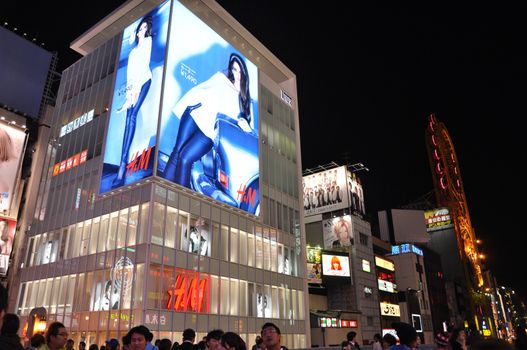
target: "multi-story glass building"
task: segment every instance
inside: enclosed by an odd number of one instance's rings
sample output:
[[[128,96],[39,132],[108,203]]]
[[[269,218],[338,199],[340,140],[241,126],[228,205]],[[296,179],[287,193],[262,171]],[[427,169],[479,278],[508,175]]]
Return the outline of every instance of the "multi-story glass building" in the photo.
[[[299,182],[301,174],[296,76],[214,1],[127,1],[71,44],[72,48],[85,56],[63,72],[56,105],[46,159],[47,171],[40,184],[34,221],[27,236],[26,251],[21,270],[16,309],[30,334],[55,320],[64,322],[74,340],[102,344],[106,339],[122,337],[132,325],[146,324],[157,337],[181,341],[184,328],[196,328],[199,338],[214,328],[236,331],[251,344],[263,323],[270,319],[282,329],[282,343],[290,348],[309,347],[309,329],[306,319],[305,241]]]

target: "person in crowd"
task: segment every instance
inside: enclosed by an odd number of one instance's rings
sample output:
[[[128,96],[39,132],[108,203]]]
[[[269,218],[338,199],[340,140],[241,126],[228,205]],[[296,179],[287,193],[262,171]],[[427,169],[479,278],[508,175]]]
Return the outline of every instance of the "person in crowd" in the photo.
[[[341,342],[341,350],[352,350],[352,347],[349,341],[346,340]]]
[[[79,350],[86,350],[86,343],[84,341],[80,341],[79,344]]]
[[[243,339],[237,334],[233,332],[226,332],[222,334],[220,341],[220,349],[223,350],[247,350],[246,345]]]
[[[183,340],[181,344],[178,348],[178,350],[193,350],[194,346],[194,342],[196,337],[196,333],[193,329],[189,328],[183,331]]]
[[[382,339],[381,335],[379,333],[375,333],[373,339],[374,337],[372,344],[372,350],[382,350],[383,348],[381,343]]]
[[[195,344],[193,348],[195,350],[206,350],[207,348],[207,342],[205,340],[202,340]]]
[[[109,350],[120,350],[120,344],[118,340],[114,338],[111,339],[106,341],[106,349]]]
[[[219,346],[221,345],[220,341],[221,337],[224,333],[224,331],[220,329],[215,329],[209,332],[208,332],[205,338],[206,343],[209,350],[218,350]]]
[[[259,334],[258,337],[257,335],[255,339],[255,343],[252,347],[252,350],[259,350],[261,344],[263,344],[263,340],[261,336]]]
[[[394,346],[397,344],[397,340],[396,337],[389,333],[386,333],[382,338],[382,348],[384,349],[388,349],[392,346]]]
[[[150,69],[150,64],[152,45],[152,17],[147,16],[140,21],[135,31],[135,35],[130,37],[131,43],[135,42],[135,46],[131,51],[128,57],[126,91],[126,99],[124,105],[117,110],[117,113],[126,110],[126,121],[122,145],[120,165],[115,179],[112,185],[116,186],[124,183],[124,177],[131,147],[135,132],[137,116],[148,93],[152,80],[152,73]]]
[[[106,350],[106,346],[105,345],[101,345],[100,350]]]
[[[24,350],[19,337],[17,333],[20,326],[20,320],[16,314],[7,313],[3,317],[3,321],[2,325],[0,329],[0,349],[5,350]]]
[[[157,349],[158,347],[158,343],[159,345],[160,340],[161,339],[157,338],[154,343],[154,345]]]
[[[123,336],[122,338],[123,350],[130,350],[131,343],[131,339],[128,335]]]
[[[74,350],[74,340],[72,339],[68,339],[66,343],[66,350]]]
[[[47,331],[45,335],[46,342],[47,343],[41,346],[40,350],[62,350],[65,346],[68,339],[68,333],[65,326],[60,322],[52,322],[49,326]]]
[[[453,350],[467,350],[468,348],[466,342],[466,334],[464,329],[460,327],[455,327],[452,331],[449,341],[449,347]]]
[[[180,346],[179,342],[175,341],[172,345],[172,349],[170,350],[178,350],[176,349]]]
[[[406,350],[413,349],[417,348],[418,340],[417,341],[418,336],[416,331],[414,327],[407,323],[401,322],[393,322],[392,326],[396,331],[400,344],[390,347],[390,350]]]
[[[261,335],[263,339],[263,344],[267,350],[288,350],[287,347],[281,345],[281,333],[279,327],[273,323],[267,322],[262,326],[261,331]]]
[[[143,325],[139,325],[134,327],[130,329],[127,335],[130,339],[130,350],[147,350],[147,345],[149,342],[152,346],[151,342],[153,338],[153,335],[147,327]]]
[[[166,338],[164,338],[160,340],[156,346],[158,347],[158,350],[171,350],[172,344],[171,340]]]
[[[45,345],[45,340],[44,335],[40,333],[35,333],[30,339],[30,343],[29,350],[35,350],[42,346],[44,343]]]
[[[357,341],[356,340],[357,333],[353,331],[351,331],[347,333],[347,339],[351,346],[353,350],[360,350],[360,347]]]
[[[448,350],[449,336],[447,333],[443,332],[438,332],[435,336],[436,349],[439,350]]]
[[[251,124],[251,103],[249,77],[248,69],[242,57],[233,52],[230,56],[226,72],[217,72],[211,78],[188,91],[176,104],[173,113],[180,121],[175,143],[164,170],[164,177],[168,180],[190,188],[190,175],[193,164],[212,149],[217,132],[215,126],[218,115],[226,117],[236,122],[241,129],[248,133],[252,132]]]
[[[92,344],[89,346],[89,350],[99,350],[99,348],[97,344]]]
[[[468,347],[470,347],[480,341],[483,340],[483,336],[481,334],[478,330],[475,323],[471,322],[469,325],[468,329],[468,333],[466,336],[466,342]]]

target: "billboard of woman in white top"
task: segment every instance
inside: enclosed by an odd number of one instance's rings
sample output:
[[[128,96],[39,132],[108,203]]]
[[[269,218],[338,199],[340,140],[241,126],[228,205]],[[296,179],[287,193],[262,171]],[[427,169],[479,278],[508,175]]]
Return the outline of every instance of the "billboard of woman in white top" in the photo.
[[[259,214],[258,111],[257,67],[241,53],[182,5],[178,2],[174,2],[163,99],[160,131],[157,175],[175,183],[255,215]]]

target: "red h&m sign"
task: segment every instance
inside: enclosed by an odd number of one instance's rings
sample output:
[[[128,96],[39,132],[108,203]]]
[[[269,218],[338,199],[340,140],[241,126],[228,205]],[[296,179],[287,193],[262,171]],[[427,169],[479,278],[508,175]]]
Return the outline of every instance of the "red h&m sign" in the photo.
[[[207,274],[199,273],[194,271],[180,270],[177,275],[176,280],[171,289],[167,291],[169,298],[167,305],[167,309],[172,309],[178,311],[190,311],[200,313],[210,313],[210,276]]]

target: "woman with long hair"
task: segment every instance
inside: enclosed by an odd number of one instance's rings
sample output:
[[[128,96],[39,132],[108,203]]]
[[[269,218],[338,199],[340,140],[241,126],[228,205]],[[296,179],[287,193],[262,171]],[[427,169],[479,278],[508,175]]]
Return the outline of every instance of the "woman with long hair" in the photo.
[[[190,177],[192,165],[213,148],[213,141],[216,136],[216,121],[219,116],[227,117],[237,122],[241,129],[247,132],[251,132],[251,100],[249,86],[249,76],[247,67],[242,57],[233,52],[229,58],[227,72],[218,72],[209,79],[188,91],[178,102],[173,111],[176,117],[180,117],[180,123],[174,147],[167,162],[164,172],[164,178],[190,188]]]
[[[118,114],[126,109],[126,119],[120,163],[117,175],[114,181],[114,185],[123,184],[126,167],[129,157],[129,153],[135,132],[137,116],[142,105],[150,88],[152,77],[152,73],[150,67],[150,63],[152,47],[152,17],[147,16],[140,21],[135,31],[135,35],[130,37],[130,44],[135,43],[134,47],[131,51],[128,58],[126,90],[126,99],[124,104],[117,111]]]

